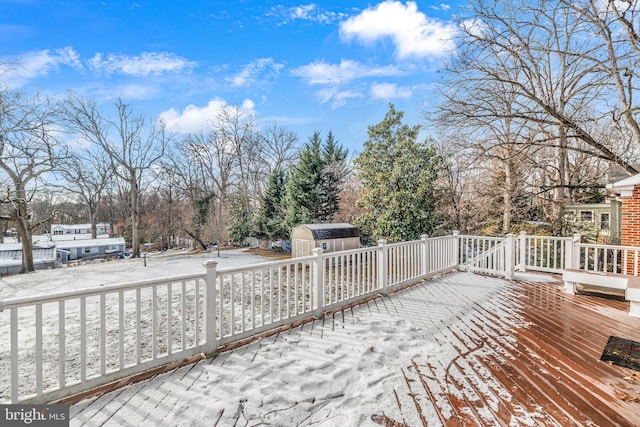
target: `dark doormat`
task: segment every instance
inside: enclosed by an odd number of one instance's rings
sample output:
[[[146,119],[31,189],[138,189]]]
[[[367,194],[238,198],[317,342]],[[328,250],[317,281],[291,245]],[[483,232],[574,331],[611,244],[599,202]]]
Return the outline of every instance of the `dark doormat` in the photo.
[[[600,359],[600,360],[635,370],[640,372],[640,343],[626,339],[613,336],[610,337]]]

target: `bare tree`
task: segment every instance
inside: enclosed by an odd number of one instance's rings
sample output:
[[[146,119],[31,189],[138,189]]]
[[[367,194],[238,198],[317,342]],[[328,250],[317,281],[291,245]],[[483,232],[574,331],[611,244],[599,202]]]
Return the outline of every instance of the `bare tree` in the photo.
[[[126,184],[129,196],[129,206],[131,221],[132,257],[140,257],[141,197],[147,173],[153,166],[158,164],[164,153],[170,138],[166,133],[163,122],[155,125],[148,124],[144,116],[134,115],[132,107],[119,98],[112,104],[115,108],[115,119],[108,118],[99,111],[95,101],[86,99],[70,94],[66,101],[66,121],[70,128],[79,134],[85,139],[97,145],[106,155],[114,175]]]
[[[620,12],[601,16],[595,9],[607,10],[607,1],[589,0],[580,1],[520,0],[513,2],[494,0],[471,0],[469,9],[472,14],[460,22],[461,34],[457,51],[445,69],[441,93],[443,101],[437,107],[438,124],[466,137],[469,145],[473,145],[479,154],[498,161],[503,171],[504,194],[503,232],[509,229],[509,213],[512,208],[508,188],[516,189],[513,172],[519,168],[522,172],[534,166],[545,175],[528,181],[540,184],[534,193],[538,192],[556,232],[560,232],[562,220],[562,205],[575,193],[574,189],[585,184],[575,182],[576,168],[606,162],[620,166],[630,173],[635,173],[638,149],[629,149],[629,141],[636,141],[632,102],[633,84],[621,80],[620,61],[628,64],[633,48],[625,47],[621,39]],[[603,138],[601,130],[616,127],[616,137]],[[595,162],[574,161],[585,156],[592,158]],[[530,162],[523,170],[519,159],[526,159]],[[612,42],[611,31],[619,37]],[[616,103],[622,107],[611,108]]]
[[[29,204],[33,195],[38,189],[47,174],[56,170],[64,161],[67,155],[66,146],[57,139],[58,133],[53,124],[54,109],[50,101],[37,96],[29,97],[21,93],[4,91],[0,91],[0,169],[6,177],[5,183],[6,193],[2,198],[2,212],[0,218],[12,221],[15,225],[22,243],[22,264],[21,273],[35,270],[33,255],[32,230],[48,218],[35,218],[30,209]]]
[[[75,152],[71,154],[66,165],[57,173],[63,178],[64,182],[58,185],[79,198],[88,210],[91,227],[91,237],[95,239],[97,236],[97,218],[103,194],[112,175],[109,161],[104,151],[99,150]]]

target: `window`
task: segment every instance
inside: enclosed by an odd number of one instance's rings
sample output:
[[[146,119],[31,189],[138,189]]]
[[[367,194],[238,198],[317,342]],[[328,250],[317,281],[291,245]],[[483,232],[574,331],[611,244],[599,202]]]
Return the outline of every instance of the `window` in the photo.
[[[323,251],[326,251],[330,249],[330,243],[328,242],[322,242],[321,245],[321,249],[322,247]]]
[[[57,229],[59,230],[54,230],[53,234],[56,235],[61,235],[63,234],[63,230],[61,230]]]
[[[574,222],[575,220],[575,210],[566,210],[564,213],[564,215],[565,221],[570,222]]]
[[[600,229],[609,229],[610,227],[610,213],[600,213]]]
[[[580,221],[583,222],[593,222],[594,218],[593,217],[593,211],[580,211]]]

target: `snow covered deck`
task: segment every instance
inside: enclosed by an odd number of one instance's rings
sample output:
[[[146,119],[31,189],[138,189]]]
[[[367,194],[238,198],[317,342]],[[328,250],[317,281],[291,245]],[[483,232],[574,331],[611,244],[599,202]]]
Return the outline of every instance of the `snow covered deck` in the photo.
[[[488,425],[634,425],[640,418],[640,404],[631,397],[640,396],[639,373],[598,361],[610,334],[640,342],[640,319],[627,316],[628,302],[583,295],[565,295],[559,275],[518,274],[516,282],[458,271],[263,339],[202,361],[111,392],[100,397],[81,401],[71,407],[71,425],[259,425],[372,425],[401,426],[440,425],[455,426]]]

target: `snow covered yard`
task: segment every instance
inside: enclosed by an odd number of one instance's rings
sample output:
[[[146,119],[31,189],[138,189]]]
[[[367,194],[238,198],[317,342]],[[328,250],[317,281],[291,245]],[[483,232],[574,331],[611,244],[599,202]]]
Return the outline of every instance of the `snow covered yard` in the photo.
[[[42,270],[27,274],[7,276],[0,279],[0,300],[16,297],[94,287],[108,284],[125,283],[152,278],[165,277],[204,272],[203,262],[211,259],[218,262],[218,268],[225,268],[251,264],[268,261],[269,259],[251,254],[242,249],[221,251],[219,258],[216,250],[209,253],[189,254],[185,252],[161,252],[150,254],[146,259],[146,267],[144,259],[130,259],[83,265],[75,267],[65,267],[49,270]]]

